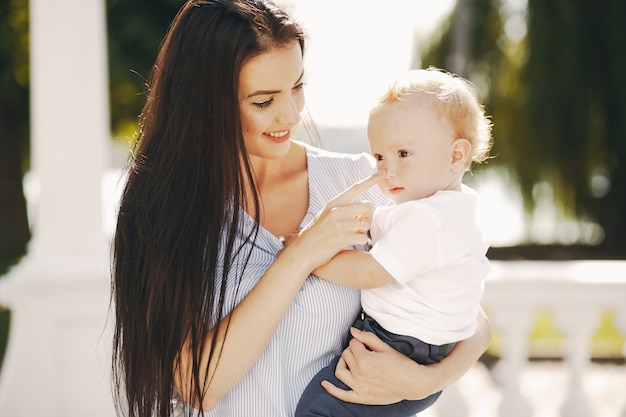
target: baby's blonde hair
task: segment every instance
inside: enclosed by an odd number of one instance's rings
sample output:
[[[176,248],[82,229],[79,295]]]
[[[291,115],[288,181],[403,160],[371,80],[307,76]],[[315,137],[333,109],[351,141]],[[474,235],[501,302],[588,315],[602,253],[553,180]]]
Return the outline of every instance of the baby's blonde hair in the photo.
[[[446,118],[454,130],[455,139],[464,138],[470,142],[472,148],[471,161],[478,163],[485,161],[488,157],[492,144],[492,123],[486,113],[485,107],[480,103],[477,90],[468,80],[456,75],[434,67],[430,67],[427,69],[411,70],[397,80],[381,98],[372,112],[381,106],[415,98],[417,103],[431,107],[441,116]]]

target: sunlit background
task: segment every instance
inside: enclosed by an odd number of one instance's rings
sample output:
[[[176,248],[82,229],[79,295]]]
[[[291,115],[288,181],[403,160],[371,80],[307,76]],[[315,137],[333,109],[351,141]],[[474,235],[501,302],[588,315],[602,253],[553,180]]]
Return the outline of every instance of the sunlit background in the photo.
[[[369,109],[388,85],[398,74],[411,68],[416,50],[416,36],[426,40],[449,14],[455,4],[454,0],[430,1],[400,0],[388,0],[383,3],[373,0],[284,0],[285,5],[292,10],[291,14],[302,23],[309,37],[305,59],[309,87],[307,91],[307,102],[317,124],[339,127],[361,127],[366,124]]]
[[[420,44],[426,45],[431,37],[437,34],[443,22],[450,14],[456,2],[452,0],[430,1],[390,0],[383,3],[373,0],[286,0],[282,2],[303,25],[309,37],[305,60],[307,79],[307,105],[316,124],[321,128],[324,147],[334,150],[353,152],[368,150],[365,128],[369,110],[395,77],[412,68],[413,62],[418,61]],[[525,236],[523,212],[520,196],[511,185],[503,181],[503,176],[496,172],[487,172],[473,185],[479,190],[482,200],[478,215],[488,240],[495,246],[511,246],[522,242]],[[555,213],[547,211],[535,220],[544,223],[534,233],[547,242],[555,239]],[[524,0],[518,0],[514,7],[524,7]]]
[[[620,136],[619,119],[626,119],[620,100],[611,105],[601,81],[610,68],[619,73],[620,60],[621,37],[595,30],[610,23],[611,16],[619,16],[620,2],[611,3],[600,9],[564,2],[549,3],[536,2],[530,9],[526,0],[387,0],[278,0],[280,5],[302,24],[309,38],[305,57],[307,109],[321,134],[321,145],[330,150],[365,153],[368,149],[365,126],[370,108],[385,89],[402,72],[438,61],[441,68],[464,75],[478,86],[493,117],[496,139],[492,160],[475,168],[465,181],[481,193],[479,218],[493,248],[549,245],[579,247],[581,257],[592,255],[590,249],[599,248],[600,257],[619,258],[626,256],[618,233],[624,226],[617,211],[603,208],[624,206],[619,190],[624,178],[619,162],[621,153],[611,141]],[[124,164],[135,130],[151,66],[166,28],[183,1],[109,0],[105,2],[108,25],[109,86],[113,153],[107,180],[105,229],[110,236],[115,218],[117,170]],[[37,180],[29,171],[28,144],[28,0],[14,0],[5,21],[14,34],[6,46],[12,48],[11,70],[5,72],[16,80],[4,88],[5,114],[15,114],[16,118],[7,118],[5,137],[17,137],[16,147],[5,147],[7,162],[22,157],[30,226],[39,191]],[[536,22],[535,32],[544,31],[533,44],[529,35],[528,9],[545,14],[547,22],[543,28]],[[572,65],[538,66],[527,70],[527,61],[535,56],[535,62],[551,61],[560,51],[559,35],[563,37],[563,62],[572,61]],[[559,98],[532,114],[543,96],[528,105],[526,101],[552,86]],[[21,255],[29,234],[22,222],[14,249]],[[576,82],[593,79],[586,63],[596,63],[596,80],[577,90]],[[587,20],[585,37],[574,22],[574,18]],[[543,40],[553,39],[552,50],[542,51]],[[560,86],[559,73],[571,77]],[[544,83],[529,84],[539,74]]]
[[[625,337],[626,333],[625,191],[626,129],[626,60],[625,1],[617,0],[598,2],[552,0],[278,0],[304,27],[309,37],[306,58],[308,112],[316,123],[324,148],[350,152],[367,152],[366,123],[370,107],[398,74],[432,61],[453,72],[466,73],[486,97],[497,135],[494,159],[466,176],[466,181],[481,193],[480,221],[496,252],[482,302],[494,325],[494,338],[487,354],[423,416],[474,417],[622,417],[626,415]],[[0,361],[9,345],[0,373],[0,416],[45,415],[71,417],[89,412],[99,417],[113,416],[107,380],[107,334],[109,246],[122,179],[121,173],[145,95],[145,82],[166,29],[183,0],[65,0],[61,6],[47,1],[11,0],[0,4],[0,298]],[[104,170],[104,217],[100,211],[100,177]],[[29,8],[38,10],[39,20],[31,26]],[[30,120],[29,105],[45,110]],[[48,82],[33,86],[33,74]]]
[[[394,78],[419,62],[419,49],[438,33],[456,4],[455,0],[426,1],[404,0],[388,0],[383,3],[375,0],[284,0],[277,2],[289,11],[292,16],[302,24],[308,37],[305,59],[307,108],[314,122],[321,132],[322,146],[327,149],[345,152],[368,152],[368,145],[365,129],[369,111]],[[482,201],[479,208],[478,216],[488,240],[495,246],[512,246],[523,242],[530,232],[539,241],[550,242],[559,239],[554,225],[565,221],[547,204],[533,221],[534,226],[529,232],[525,227],[521,198],[515,187],[505,181],[507,177],[496,171],[488,171],[472,184],[480,192]],[[511,28],[518,19],[525,5],[525,0],[510,0]],[[105,226],[109,234],[113,232],[115,217],[115,204],[107,204]],[[114,195],[119,193],[118,174],[114,171],[108,174],[106,184]],[[117,155],[125,156],[119,148],[127,145],[126,141],[116,142]],[[36,185],[27,183],[27,191],[36,192]]]

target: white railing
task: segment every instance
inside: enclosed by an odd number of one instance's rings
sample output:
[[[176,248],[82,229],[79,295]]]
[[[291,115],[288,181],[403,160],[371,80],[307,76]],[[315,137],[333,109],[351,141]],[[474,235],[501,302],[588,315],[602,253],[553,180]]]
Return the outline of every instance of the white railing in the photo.
[[[471,416],[494,417],[626,417],[626,367],[623,363],[625,355],[623,341],[626,334],[626,262],[610,261],[564,261],[560,262],[528,261],[493,262],[493,269],[486,283],[483,305],[491,320],[496,334],[498,362],[491,371],[471,371],[455,385],[448,388],[428,414],[439,417]],[[592,375],[592,336],[598,331],[601,317],[610,315],[619,339],[616,365],[611,365],[609,374]],[[541,341],[529,337],[538,311],[547,312],[552,319],[553,324],[562,337],[559,352],[541,345]],[[543,365],[528,361],[530,357],[558,356],[560,360]],[[542,392],[549,400],[531,401],[527,392]],[[538,368],[552,374],[552,383],[546,383]]]

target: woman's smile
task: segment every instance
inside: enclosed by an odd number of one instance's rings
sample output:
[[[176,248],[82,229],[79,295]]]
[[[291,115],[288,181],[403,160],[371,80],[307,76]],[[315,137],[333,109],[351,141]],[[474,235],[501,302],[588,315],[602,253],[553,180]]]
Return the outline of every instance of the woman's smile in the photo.
[[[289,130],[285,130],[273,132],[265,132],[265,135],[269,137],[269,139],[277,143],[283,143],[290,139],[290,130],[288,129]]]

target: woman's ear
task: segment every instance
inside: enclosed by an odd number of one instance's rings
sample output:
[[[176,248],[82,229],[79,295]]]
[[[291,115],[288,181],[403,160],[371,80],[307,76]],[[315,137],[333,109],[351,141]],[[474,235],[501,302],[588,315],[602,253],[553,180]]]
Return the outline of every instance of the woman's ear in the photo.
[[[464,171],[469,168],[471,161],[471,149],[472,149],[470,141],[464,138],[458,138],[453,141],[451,145],[451,165],[452,169],[456,171],[460,170]]]

